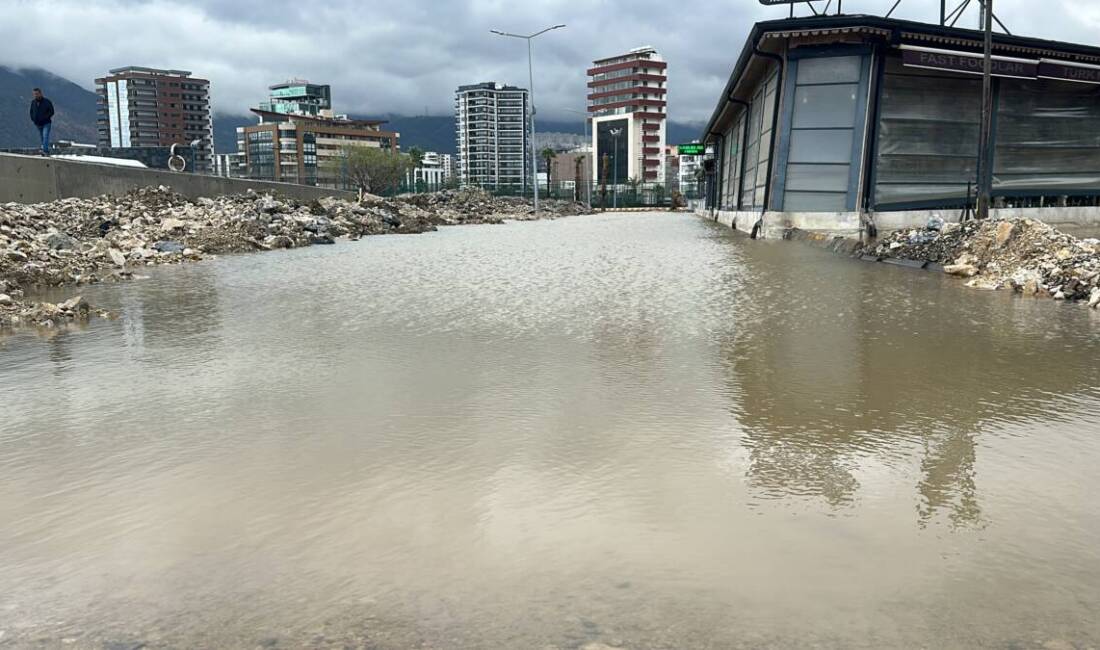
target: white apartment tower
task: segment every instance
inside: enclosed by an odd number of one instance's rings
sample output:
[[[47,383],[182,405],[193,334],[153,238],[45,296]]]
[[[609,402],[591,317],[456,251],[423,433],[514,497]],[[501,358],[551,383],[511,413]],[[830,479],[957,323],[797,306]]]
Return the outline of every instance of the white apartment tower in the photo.
[[[647,183],[665,183],[667,64],[652,46],[632,49],[627,53],[596,60],[588,70],[588,112],[592,123],[593,177],[602,181],[606,170],[606,184],[623,184],[632,178]]]
[[[457,89],[455,105],[456,113],[457,163],[455,171],[460,184],[494,188],[513,187],[517,189],[528,189],[530,176],[530,146],[529,95],[526,89],[489,82],[461,86]]]

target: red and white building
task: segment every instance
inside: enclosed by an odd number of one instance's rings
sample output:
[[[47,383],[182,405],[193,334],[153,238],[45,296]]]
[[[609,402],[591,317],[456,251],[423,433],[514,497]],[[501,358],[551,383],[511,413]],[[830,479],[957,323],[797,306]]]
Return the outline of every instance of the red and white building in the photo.
[[[602,181],[606,169],[607,184],[623,184],[632,179],[647,183],[664,183],[667,107],[667,64],[652,46],[634,48],[626,53],[594,61],[588,71],[588,112],[592,123],[593,177]]]

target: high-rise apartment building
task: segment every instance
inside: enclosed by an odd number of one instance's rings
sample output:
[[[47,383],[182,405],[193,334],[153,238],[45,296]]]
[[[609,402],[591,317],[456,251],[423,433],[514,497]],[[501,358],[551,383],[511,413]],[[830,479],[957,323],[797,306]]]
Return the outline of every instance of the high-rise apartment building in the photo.
[[[455,176],[455,169],[454,156],[451,154],[440,154],[441,165],[443,172],[443,177],[444,181],[451,181]]]
[[[487,187],[528,188],[530,183],[530,147],[529,94],[527,89],[490,82],[461,86],[456,90],[457,173],[460,184]]]
[[[344,184],[335,164],[328,164],[339,159],[345,146],[359,146],[398,150],[399,133],[381,130],[384,120],[357,120],[333,114],[329,86],[312,84],[305,81],[293,81],[272,86],[269,101],[251,110],[260,119],[257,125],[237,128],[238,156],[238,175],[245,178],[341,188]]]
[[[652,46],[635,48],[624,54],[596,60],[588,70],[588,112],[592,122],[593,176],[602,182],[623,184],[632,179],[644,182],[665,182],[667,64]]]
[[[209,81],[192,77],[190,72],[130,66],[110,70],[108,76],[96,79],[98,144],[102,147],[148,147],[195,144],[195,171],[206,174],[211,170],[213,151],[213,128],[210,107]]]

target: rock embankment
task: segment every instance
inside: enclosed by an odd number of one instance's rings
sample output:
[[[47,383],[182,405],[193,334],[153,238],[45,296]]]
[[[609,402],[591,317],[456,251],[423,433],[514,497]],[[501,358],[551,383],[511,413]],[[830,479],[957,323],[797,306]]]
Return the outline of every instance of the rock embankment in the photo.
[[[453,190],[387,199],[367,195],[361,203],[328,198],[310,204],[252,193],[242,195],[191,200],[162,187],[141,189],[119,197],[73,198],[37,205],[0,204],[0,328],[30,324],[50,326],[103,314],[79,298],[61,304],[26,302],[24,295],[35,288],[85,284],[130,278],[140,267],[196,261],[215,254],[268,250],[334,243],[337,238],[357,239],[368,235],[427,232],[445,225],[492,223],[536,218],[529,203],[523,199],[495,197],[480,189]],[[538,218],[553,218],[587,213],[583,204],[552,200],[541,202]]]
[[[966,278],[968,286],[985,289],[1011,289],[1022,294],[1048,296],[1058,300],[1085,301],[1093,308],[1100,307],[1100,239],[1077,239],[1044,223],[1029,219],[1005,220],[968,221],[960,224],[945,224],[939,221],[930,222],[926,228],[897,231],[864,250],[865,254],[886,258],[924,261],[942,265],[946,273]]]

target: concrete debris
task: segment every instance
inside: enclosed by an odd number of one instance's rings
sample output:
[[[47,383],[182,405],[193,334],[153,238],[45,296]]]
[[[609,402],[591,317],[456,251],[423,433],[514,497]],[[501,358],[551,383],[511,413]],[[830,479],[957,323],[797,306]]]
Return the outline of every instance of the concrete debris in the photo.
[[[1024,295],[1040,295],[1066,301],[1087,301],[1092,308],[1100,308],[1100,241],[1093,239],[1079,239],[1061,232],[1042,222],[1030,219],[1013,219],[945,224],[938,228],[899,230],[863,249],[863,254],[886,258],[926,261],[942,265],[945,273],[973,279],[966,284],[981,289],[1009,288]]]
[[[0,301],[0,329],[22,323],[58,323],[99,313],[85,304],[68,310],[61,306],[25,301],[24,292],[38,288],[85,284],[131,278],[137,267],[195,261],[212,255],[333,244],[340,238],[354,240],[370,235],[423,233],[445,225],[493,223],[536,218],[528,200],[512,197],[496,197],[482,189],[470,188],[388,198],[366,195],[361,202],[327,198],[307,203],[256,193],[190,200],[162,186],[145,188],[120,196],[66,199],[38,205],[0,204],[0,292],[6,300]],[[537,218],[553,218],[589,213],[585,205],[569,201],[543,200]]]
[[[46,302],[27,304],[11,301],[5,302],[1,299],[9,296],[0,296],[0,327],[7,328],[24,325],[51,328],[75,322],[87,322],[91,317],[114,318],[113,314],[105,310],[92,308],[83,297],[78,296],[58,304]]]
[[[536,218],[531,202],[520,197],[495,197],[486,191],[476,188],[463,188],[424,194],[404,195],[398,200],[432,212],[447,225],[475,223],[497,223],[507,220],[524,220],[552,218],[585,214],[590,212],[584,204],[571,201],[552,199],[541,199],[539,205],[540,211]]]
[[[972,277],[978,274],[978,268],[970,264],[961,263],[957,264],[944,265],[944,272],[951,275],[955,275],[963,277]]]

